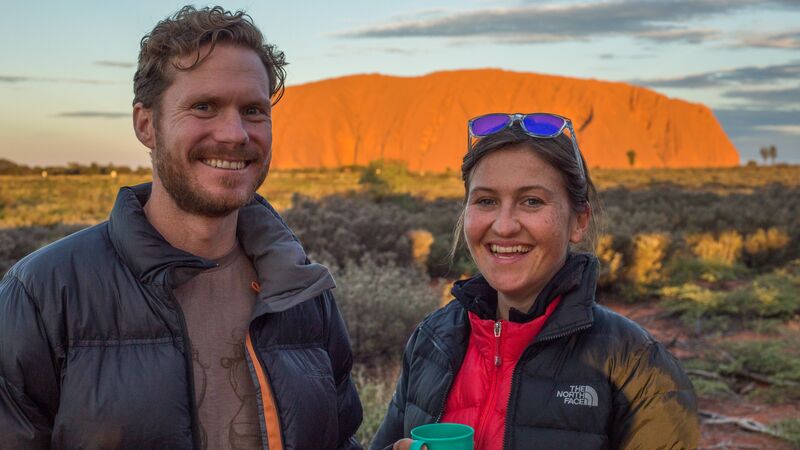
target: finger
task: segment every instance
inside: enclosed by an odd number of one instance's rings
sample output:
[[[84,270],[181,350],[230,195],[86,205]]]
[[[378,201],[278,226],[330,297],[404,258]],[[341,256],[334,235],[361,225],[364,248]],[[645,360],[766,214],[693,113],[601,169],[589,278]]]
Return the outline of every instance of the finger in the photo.
[[[410,439],[406,438],[407,439],[402,439],[396,442],[393,446],[393,450],[409,450],[411,445],[414,442]]]

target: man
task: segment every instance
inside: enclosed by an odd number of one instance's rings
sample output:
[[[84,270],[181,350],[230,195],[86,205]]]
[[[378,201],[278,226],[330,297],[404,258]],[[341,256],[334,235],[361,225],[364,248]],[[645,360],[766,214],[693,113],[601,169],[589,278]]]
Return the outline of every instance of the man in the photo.
[[[0,282],[0,449],[76,448],[101,449],[208,448],[318,449],[360,448],[353,436],[361,420],[361,406],[350,376],[352,357],[346,330],[329,289],[335,286],[326,268],[309,262],[298,241],[265,199],[253,194],[266,177],[271,156],[271,100],[281,96],[285,73],[283,53],[266,44],[247,14],[187,7],[160,23],[142,41],[134,88],[133,124],[138,139],[152,151],[153,183],[121,189],[108,221],[82,231],[35,252],[17,263]]]

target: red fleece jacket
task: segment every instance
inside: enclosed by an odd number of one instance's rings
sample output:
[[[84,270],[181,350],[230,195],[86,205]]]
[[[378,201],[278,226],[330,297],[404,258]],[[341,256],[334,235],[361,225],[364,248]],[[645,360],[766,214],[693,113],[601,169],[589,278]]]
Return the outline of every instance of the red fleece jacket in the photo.
[[[543,315],[527,323],[519,323],[502,320],[498,321],[481,319],[472,312],[468,312],[471,328],[469,342],[464,361],[456,377],[452,388],[449,393],[441,422],[463,423],[472,426],[475,430],[475,450],[498,450],[502,449],[507,407],[509,402],[513,371],[522,353],[536,337],[549,317],[562,299],[558,297],[551,302]]]

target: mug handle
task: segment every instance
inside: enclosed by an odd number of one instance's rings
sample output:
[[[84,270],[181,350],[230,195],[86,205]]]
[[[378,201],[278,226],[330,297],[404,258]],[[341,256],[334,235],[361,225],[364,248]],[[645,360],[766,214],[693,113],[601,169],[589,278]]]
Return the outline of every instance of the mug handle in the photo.
[[[426,450],[428,448],[426,442],[421,440],[415,440],[417,439],[413,440],[409,450]],[[423,446],[427,446],[424,449],[423,448]]]

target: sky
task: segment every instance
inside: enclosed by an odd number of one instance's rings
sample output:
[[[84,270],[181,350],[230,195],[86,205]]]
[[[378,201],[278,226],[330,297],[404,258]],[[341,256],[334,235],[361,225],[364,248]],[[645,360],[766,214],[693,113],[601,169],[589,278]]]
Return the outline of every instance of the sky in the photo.
[[[739,151],[742,163],[761,160],[759,147],[776,144],[779,162],[800,163],[800,0],[408,0],[396,3],[384,0],[284,1],[261,0],[218,3],[229,10],[246,10],[268,39],[287,54],[288,86],[358,73],[415,76],[443,70],[489,68],[623,82],[644,86],[671,97],[710,106]],[[169,0],[65,1],[43,0],[6,2],[0,24],[0,158],[31,165],[98,162],[140,166],[150,165],[146,150],[136,139],[131,126],[132,81],[140,40],[158,22],[186,4]]]

